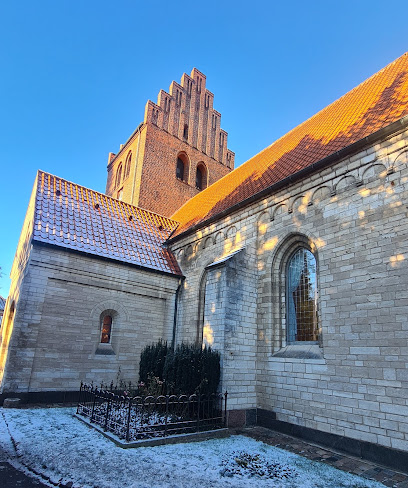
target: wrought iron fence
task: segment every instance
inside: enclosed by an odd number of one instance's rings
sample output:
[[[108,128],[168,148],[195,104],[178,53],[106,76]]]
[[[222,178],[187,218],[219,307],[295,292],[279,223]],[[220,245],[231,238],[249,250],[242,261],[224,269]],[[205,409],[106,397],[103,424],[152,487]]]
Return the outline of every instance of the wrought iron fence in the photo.
[[[125,392],[121,395],[89,385],[81,383],[77,413],[89,419],[91,423],[96,423],[106,431],[112,432],[122,439],[128,441],[210,430],[224,427],[226,425],[227,393],[206,395],[197,394],[189,395],[130,396]]]

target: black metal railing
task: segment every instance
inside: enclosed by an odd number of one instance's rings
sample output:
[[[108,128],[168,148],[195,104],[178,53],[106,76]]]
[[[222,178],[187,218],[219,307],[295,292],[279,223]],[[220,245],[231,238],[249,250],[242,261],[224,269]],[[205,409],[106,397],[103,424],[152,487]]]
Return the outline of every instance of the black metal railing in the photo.
[[[81,383],[77,410],[77,414],[89,418],[90,422],[97,424],[106,431],[114,433],[120,438],[129,441],[167,436],[177,434],[206,431],[226,426],[227,393],[206,395],[201,394],[185,395],[135,396],[130,396],[125,392],[121,395],[89,385]]]

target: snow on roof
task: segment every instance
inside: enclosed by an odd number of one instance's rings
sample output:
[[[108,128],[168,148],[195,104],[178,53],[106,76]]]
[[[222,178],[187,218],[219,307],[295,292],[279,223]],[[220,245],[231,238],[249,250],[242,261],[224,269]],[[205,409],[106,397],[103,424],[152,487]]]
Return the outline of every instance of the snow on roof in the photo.
[[[164,247],[163,243],[178,225],[175,221],[117,200],[92,190],[41,171],[38,173],[34,219],[33,240],[112,259],[175,275],[181,275],[181,271],[171,251]]]

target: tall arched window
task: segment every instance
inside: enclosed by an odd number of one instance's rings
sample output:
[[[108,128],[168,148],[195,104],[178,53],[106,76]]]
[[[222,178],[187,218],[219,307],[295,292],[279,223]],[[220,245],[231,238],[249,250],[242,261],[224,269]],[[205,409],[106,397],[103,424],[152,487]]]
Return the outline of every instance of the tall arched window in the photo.
[[[188,139],[188,126],[186,123],[184,126],[183,133],[183,137],[184,139]]]
[[[184,162],[179,158],[181,157],[177,158],[176,175],[177,178],[183,181],[184,181]]]
[[[122,163],[120,163],[117,170],[116,174],[115,187],[117,187],[121,184],[122,178]]]
[[[312,252],[306,248],[300,247],[292,254],[287,263],[286,272],[286,313],[287,335],[287,342],[292,343],[300,341],[318,341],[318,333],[319,329],[318,325],[317,302],[317,280],[316,259]]]
[[[132,153],[130,150],[129,152],[126,159],[125,166],[124,179],[128,178],[129,174],[130,174],[131,162],[132,157]]]

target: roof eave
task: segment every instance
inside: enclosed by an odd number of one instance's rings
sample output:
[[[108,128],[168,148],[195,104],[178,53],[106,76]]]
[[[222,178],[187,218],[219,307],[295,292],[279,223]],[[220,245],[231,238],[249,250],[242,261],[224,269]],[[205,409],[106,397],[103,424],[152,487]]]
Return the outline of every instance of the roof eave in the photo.
[[[176,236],[167,238],[166,244],[171,244],[220,219],[257,201],[285,187],[289,186],[306,177],[314,173],[332,165],[351,154],[359,151],[385,137],[387,137],[402,130],[408,126],[408,115],[385,127],[343,148],[289,176],[258,192],[244,200],[216,214],[211,217],[196,224]]]
[[[177,279],[184,278],[184,277],[180,269],[180,274],[172,273],[172,272],[146,266],[141,265],[136,263],[132,263],[127,261],[123,261],[117,258],[104,256],[99,254],[90,253],[83,250],[77,249],[72,248],[67,246],[61,245],[55,243],[45,242],[33,236],[32,243],[40,246],[41,247],[50,247],[55,248],[62,249],[67,252],[78,253],[85,256],[102,260],[121,264],[125,266],[128,266],[145,271],[154,273],[173,277]]]

